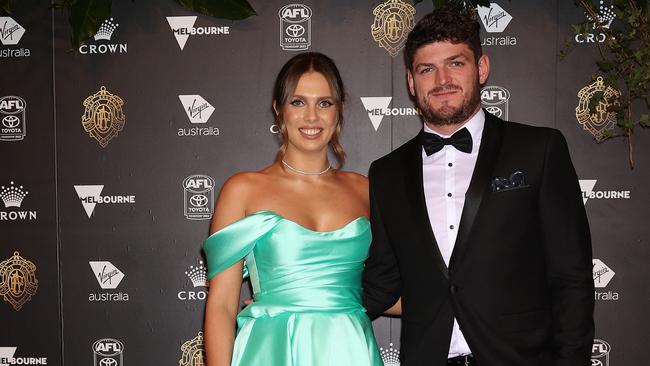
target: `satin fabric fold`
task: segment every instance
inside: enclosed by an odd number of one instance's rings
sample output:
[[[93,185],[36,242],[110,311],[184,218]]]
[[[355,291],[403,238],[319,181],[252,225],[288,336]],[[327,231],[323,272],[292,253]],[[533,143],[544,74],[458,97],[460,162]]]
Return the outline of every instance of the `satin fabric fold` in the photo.
[[[361,275],[368,252],[371,236],[368,219],[361,217],[334,231],[319,232],[308,229],[271,211],[260,211],[244,218],[211,235],[204,243],[210,278],[244,258],[251,278],[254,302],[243,310],[237,317],[238,331],[231,365],[254,366],[332,366],[336,365],[377,366],[382,365],[370,322],[361,303]]]

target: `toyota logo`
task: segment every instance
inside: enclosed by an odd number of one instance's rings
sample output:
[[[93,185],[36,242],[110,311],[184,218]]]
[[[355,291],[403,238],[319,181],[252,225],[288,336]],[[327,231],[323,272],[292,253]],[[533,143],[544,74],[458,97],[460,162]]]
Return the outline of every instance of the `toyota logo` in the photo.
[[[198,195],[193,195],[189,200],[192,205],[196,207],[202,207],[207,205],[208,203],[208,199],[205,195],[197,194]]]
[[[305,32],[305,28],[301,25],[297,24],[292,24],[287,27],[285,31],[288,36],[293,37],[298,37],[302,36]]]
[[[486,110],[491,114],[497,117],[501,117],[502,115],[502,111],[501,109],[497,107],[491,106],[492,107],[487,107]]]
[[[7,115],[9,116],[4,117],[2,121],[2,125],[7,128],[13,128],[17,127],[20,123],[20,119],[16,116],[12,115]]]
[[[99,363],[100,366],[117,366],[118,362],[115,359],[111,358],[103,358],[105,359],[101,359]]]

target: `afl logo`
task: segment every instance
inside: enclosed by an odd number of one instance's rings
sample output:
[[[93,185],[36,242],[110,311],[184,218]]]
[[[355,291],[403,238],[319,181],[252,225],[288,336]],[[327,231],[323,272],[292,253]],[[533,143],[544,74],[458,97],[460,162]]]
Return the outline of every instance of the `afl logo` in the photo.
[[[123,362],[123,355],[124,347],[123,343],[118,340],[110,338],[104,338],[93,343],[92,348],[94,355],[94,366],[122,366]]]
[[[481,100],[483,105],[487,111],[495,116],[508,121],[508,104],[510,96],[510,92],[505,88],[498,86],[486,86],[481,91]]]
[[[187,219],[194,220],[203,220],[211,218],[214,204],[214,193],[215,181],[210,176],[197,174],[189,176],[183,180],[184,196],[184,214]]]
[[[283,50],[296,51],[307,50],[311,44],[311,24],[312,10],[304,4],[290,4],[281,8],[278,13],[280,20],[280,45]]]
[[[606,341],[598,339],[594,339],[594,342],[592,347],[591,364],[593,366],[609,366],[609,354],[611,350],[611,347]]]
[[[14,141],[23,140],[26,134],[25,121],[25,112],[26,104],[25,100],[17,96],[6,96],[0,98],[0,141]]]

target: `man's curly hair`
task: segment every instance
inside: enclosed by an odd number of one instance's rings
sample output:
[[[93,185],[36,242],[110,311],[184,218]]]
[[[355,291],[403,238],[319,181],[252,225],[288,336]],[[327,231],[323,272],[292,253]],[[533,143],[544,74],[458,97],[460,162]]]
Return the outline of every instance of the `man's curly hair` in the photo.
[[[405,44],[404,57],[407,70],[412,70],[415,53],[420,48],[426,45],[436,42],[448,41],[454,44],[464,43],[473,51],[474,57],[474,61],[477,63],[482,54],[480,35],[480,25],[477,19],[471,15],[460,11],[454,8],[444,7],[437,9],[423,17],[414,27],[408,36]]]

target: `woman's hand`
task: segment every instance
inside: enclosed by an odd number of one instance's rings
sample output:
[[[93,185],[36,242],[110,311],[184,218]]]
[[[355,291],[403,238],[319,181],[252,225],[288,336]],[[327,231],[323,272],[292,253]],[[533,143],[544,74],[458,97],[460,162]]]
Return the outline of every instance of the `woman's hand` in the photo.
[[[401,316],[402,314],[401,297],[400,297],[395,304],[385,311],[384,314],[388,315],[397,316]]]

